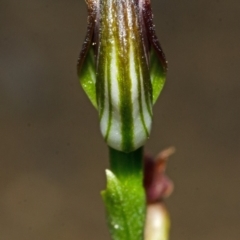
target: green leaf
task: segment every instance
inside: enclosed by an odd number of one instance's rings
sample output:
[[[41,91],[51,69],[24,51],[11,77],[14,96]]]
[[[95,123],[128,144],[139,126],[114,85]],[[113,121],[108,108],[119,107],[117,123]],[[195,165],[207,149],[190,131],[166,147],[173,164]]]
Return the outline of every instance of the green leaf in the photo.
[[[159,96],[164,86],[166,78],[166,72],[159,59],[159,57],[155,50],[156,49],[151,49],[150,62],[150,74],[152,83],[153,95],[153,104],[155,103]]]
[[[79,72],[79,79],[82,86],[84,90],[94,107],[97,108],[96,91],[96,72],[94,58],[94,54],[93,47],[90,47],[82,64],[81,68]]]
[[[106,169],[107,181],[107,186],[106,190],[102,191],[102,196],[105,203],[108,223],[111,235],[113,240],[143,240],[143,233],[145,221],[145,193],[143,188],[142,169],[142,149],[139,149],[132,153],[124,153],[111,149],[110,152],[110,157],[112,162],[111,165],[112,171]]]
[[[129,184],[124,184],[118,180],[118,179],[110,170],[106,170],[107,180],[107,189],[102,192],[102,196],[106,205],[107,214],[108,218],[108,222],[111,234],[114,240],[139,240],[143,239],[143,229],[144,225],[141,224],[144,222],[144,213],[140,207],[142,201],[141,194],[138,194],[138,187],[131,186],[130,188]]]

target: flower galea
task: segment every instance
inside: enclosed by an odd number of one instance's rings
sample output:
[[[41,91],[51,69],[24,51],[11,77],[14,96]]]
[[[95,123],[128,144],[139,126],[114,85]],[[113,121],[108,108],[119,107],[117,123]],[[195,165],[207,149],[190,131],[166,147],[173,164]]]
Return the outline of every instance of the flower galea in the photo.
[[[117,150],[125,152],[131,152],[144,145],[149,136],[152,123],[152,108],[160,93],[163,87],[165,80],[167,68],[167,63],[154,29],[153,18],[150,2],[150,0],[87,0],[88,12],[88,26],[87,33],[79,59],[78,64],[78,73],[81,85],[91,101],[98,111],[100,120],[100,127],[102,135],[109,146]]]

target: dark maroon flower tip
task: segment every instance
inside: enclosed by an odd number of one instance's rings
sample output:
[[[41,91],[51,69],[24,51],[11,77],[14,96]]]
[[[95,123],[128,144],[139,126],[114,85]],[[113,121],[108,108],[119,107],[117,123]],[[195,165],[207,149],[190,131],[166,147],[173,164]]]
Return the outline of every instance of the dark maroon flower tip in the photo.
[[[173,182],[166,176],[165,172],[167,160],[168,160],[169,156],[173,154],[175,150],[173,147],[169,147],[171,148],[166,149],[159,153],[157,157],[154,159],[148,155],[147,154],[144,158],[144,186],[146,193],[147,202],[150,203],[161,201],[163,198],[167,197],[172,193],[173,189]]]

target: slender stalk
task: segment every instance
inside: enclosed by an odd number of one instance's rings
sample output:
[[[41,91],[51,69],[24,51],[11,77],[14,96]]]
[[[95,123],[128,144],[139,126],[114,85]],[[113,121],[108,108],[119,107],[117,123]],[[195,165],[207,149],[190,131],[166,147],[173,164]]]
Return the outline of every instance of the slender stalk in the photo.
[[[117,176],[120,181],[125,182],[129,181],[129,177],[131,180],[131,182],[134,178],[141,186],[143,183],[143,147],[140,148],[132,152],[128,153],[121,152],[109,147],[110,168],[113,173]]]
[[[105,203],[109,227],[112,239],[117,240],[143,240],[143,232],[145,221],[145,212],[146,208],[145,193],[143,186],[143,148],[140,148],[135,151],[128,153],[122,152],[109,148],[110,162],[110,171],[107,169],[107,189],[101,193]]]

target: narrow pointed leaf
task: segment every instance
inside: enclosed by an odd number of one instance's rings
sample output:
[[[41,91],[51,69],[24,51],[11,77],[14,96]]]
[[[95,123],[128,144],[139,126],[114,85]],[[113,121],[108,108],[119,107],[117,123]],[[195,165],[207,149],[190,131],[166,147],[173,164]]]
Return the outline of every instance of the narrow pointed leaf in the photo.
[[[107,214],[107,218],[110,231],[113,240],[143,240],[144,217],[145,213],[144,200],[143,202],[144,196],[142,193],[142,189],[137,186],[137,185],[132,183],[131,188],[128,183],[124,183],[117,178],[110,170],[106,170],[107,180],[107,189],[102,192],[102,196],[105,203]]]

